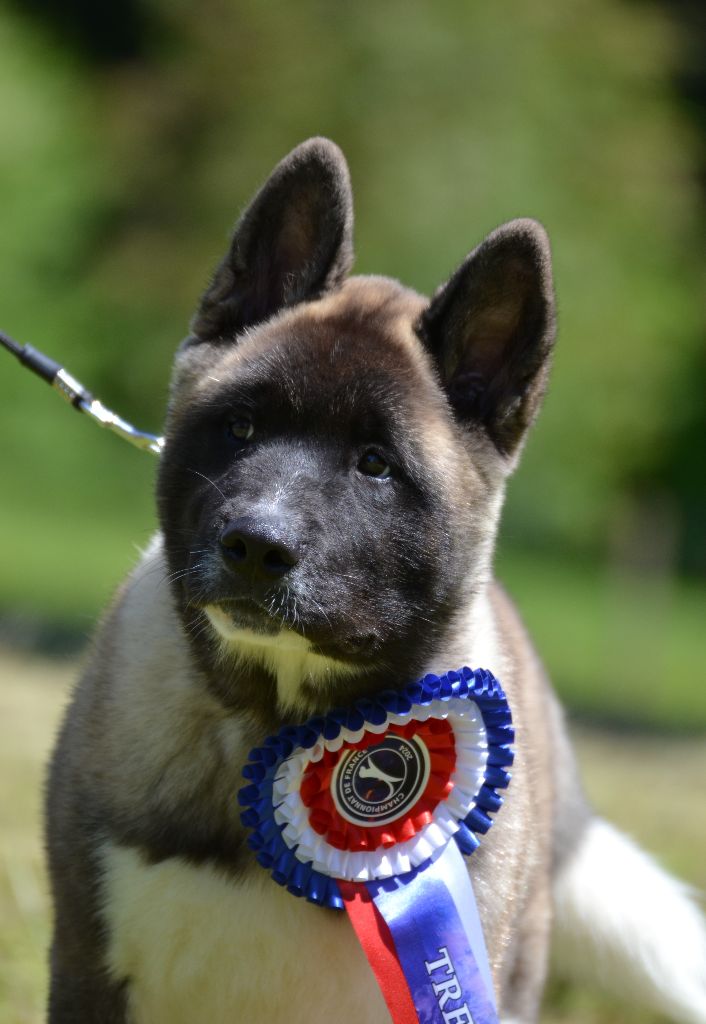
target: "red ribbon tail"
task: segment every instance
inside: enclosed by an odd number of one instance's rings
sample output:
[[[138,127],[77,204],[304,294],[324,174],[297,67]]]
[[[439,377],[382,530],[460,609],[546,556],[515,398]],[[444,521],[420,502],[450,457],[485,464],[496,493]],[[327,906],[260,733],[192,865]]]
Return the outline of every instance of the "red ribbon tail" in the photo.
[[[418,1024],[418,1018],[408,984],[397,957],[391,933],[385,921],[377,909],[366,886],[362,884],[339,880],[338,885],[348,916],[375,975],[390,1012],[394,1024]]]

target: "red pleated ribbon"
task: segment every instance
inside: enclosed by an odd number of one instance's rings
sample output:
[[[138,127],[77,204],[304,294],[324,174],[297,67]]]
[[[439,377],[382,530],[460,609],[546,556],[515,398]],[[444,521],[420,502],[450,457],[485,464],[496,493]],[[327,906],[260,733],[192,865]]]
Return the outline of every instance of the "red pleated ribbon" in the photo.
[[[378,827],[374,825],[357,826],[344,820],[337,811],[331,793],[331,776],[338,761],[351,749],[363,749],[381,743],[381,736],[368,732],[358,744],[347,744],[337,752],[326,751],[320,761],[308,763],[303,775],[300,793],[303,802],[309,811],[309,823],[316,833],[323,836],[331,846],[344,851],[372,851],[381,847],[389,848],[412,838],[431,821],[433,812],[439,803],[447,798],[453,787],[450,780],[455,767],[456,757],[453,731],[447,720],[431,719],[424,723],[413,721],[403,726],[391,726],[387,733],[408,738],[417,737],[424,742],[429,754],[431,769],[430,776],[424,791],[402,819]]]

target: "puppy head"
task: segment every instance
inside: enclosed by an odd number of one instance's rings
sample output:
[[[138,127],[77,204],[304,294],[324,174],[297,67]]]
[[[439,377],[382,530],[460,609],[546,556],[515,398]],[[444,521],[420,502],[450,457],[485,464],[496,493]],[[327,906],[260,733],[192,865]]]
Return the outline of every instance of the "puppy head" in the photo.
[[[548,245],[542,228],[524,220],[499,228],[470,256],[430,302],[388,278],[346,278],[352,259],[352,205],[347,168],[338,148],[324,140],[311,140],[294,150],[277,168],[238,222],[231,245],[193,321],[192,333],[178,352],[158,489],[159,510],[178,604],[207,679],[225,702],[240,706],[265,705],[285,710],[321,709],[415,677],[438,651],[487,580],[504,483],[542,397],[553,333]]]

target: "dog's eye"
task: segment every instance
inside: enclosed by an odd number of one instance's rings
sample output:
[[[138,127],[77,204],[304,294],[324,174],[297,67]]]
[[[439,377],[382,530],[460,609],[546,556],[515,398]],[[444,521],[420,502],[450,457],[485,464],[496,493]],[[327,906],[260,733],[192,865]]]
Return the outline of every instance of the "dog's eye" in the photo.
[[[358,470],[363,474],[374,477],[378,479],[388,479],[391,475],[391,467],[383,457],[377,452],[373,450],[369,450],[363,454],[358,463]]]
[[[241,442],[251,440],[254,434],[254,427],[251,418],[246,415],[242,415],[232,418],[228,423],[228,432],[231,437]]]

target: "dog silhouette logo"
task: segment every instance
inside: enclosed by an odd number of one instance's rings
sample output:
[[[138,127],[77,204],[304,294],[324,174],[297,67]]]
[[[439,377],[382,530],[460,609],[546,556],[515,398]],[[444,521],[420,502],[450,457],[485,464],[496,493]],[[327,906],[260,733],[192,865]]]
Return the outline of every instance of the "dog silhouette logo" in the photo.
[[[395,792],[395,784],[404,782],[404,775],[400,776],[393,776],[386,773],[383,769],[376,765],[372,754],[370,754],[366,760],[361,764],[358,770],[358,775],[360,779],[373,780],[379,784],[389,786],[388,798],[392,797]]]
[[[379,743],[361,750],[346,751],[334,769],[331,785],[331,791],[336,808],[343,818],[358,825],[376,827],[399,819],[418,801],[428,783],[430,767],[429,753],[423,741],[417,737],[407,738],[390,733]]]

